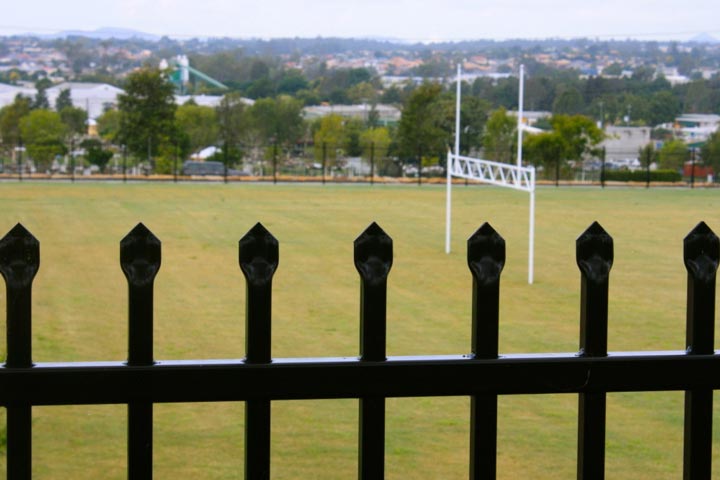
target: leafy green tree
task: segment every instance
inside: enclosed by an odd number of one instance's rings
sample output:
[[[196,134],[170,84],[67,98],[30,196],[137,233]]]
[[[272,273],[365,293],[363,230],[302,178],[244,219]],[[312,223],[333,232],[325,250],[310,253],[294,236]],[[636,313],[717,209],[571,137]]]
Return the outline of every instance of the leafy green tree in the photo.
[[[202,148],[213,145],[217,142],[219,131],[218,119],[216,110],[210,107],[188,104],[179,106],[176,112],[176,121],[178,129],[187,137],[190,151],[196,151]]]
[[[720,171],[720,131],[717,131],[711,135],[701,149],[701,157],[705,165],[712,166],[715,173],[716,179]]]
[[[484,150],[484,155],[487,159],[505,163],[511,163],[513,155],[514,145],[516,141],[517,121],[515,117],[508,115],[504,107],[502,107],[492,113],[487,121],[482,139],[482,143]]]
[[[650,167],[652,163],[656,162],[658,157],[658,153],[655,149],[653,142],[647,144],[643,147],[639,149],[639,160],[641,164],[645,168],[646,172],[646,182],[649,187],[650,175]]]
[[[32,109],[49,109],[50,105],[48,99],[46,90],[53,84],[47,78],[43,78],[35,83],[37,91],[35,98],[32,104]]]
[[[31,99],[17,94],[13,103],[0,109],[0,137],[5,148],[13,148],[20,143],[21,137],[20,124],[22,119],[30,113],[31,109]]]
[[[65,108],[74,106],[72,102],[71,95],[71,90],[67,88],[61,90],[56,100],[55,105],[55,110],[58,112],[62,111]]]
[[[87,124],[88,116],[86,111],[80,108],[69,106],[70,107],[65,107],[58,111],[61,119],[67,127],[69,132],[81,135],[87,133]]]
[[[121,115],[119,111],[115,109],[109,109],[104,112],[96,119],[98,132],[101,137],[107,141],[116,142],[120,131]]]
[[[56,155],[62,155],[65,151],[64,140],[67,133],[67,126],[63,123],[59,114],[48,110],[41,109],[31,111],[28,115],[23,118],[20,123],[20,129],[28,154],[36,163],[36,167],[40,170],[49,168],[50,164]]]
[[[685,142],[679,139],[675,139],[664,143],[658,154],[658,159],[659,167],[663,169],[668,169],[679,170],[683,168],[684,164],[689,158],[690,153],[688,147]]]
[[[318,122],[316,131],[313,136],[314,144],[314,156],[317,161],[321,161],[324,154],[327,161],[327,166],[332,166],[336,164],[338,159],[338,151],[345,143],[346,139],[343,118],[336,114],[331,114],[321,118]]]
[[[571,87],[567,88],[563,88],[561,92],[556,97],[554,101],[552,110],[554,114],[559,114],[574,115],[582,113],[585,107],[583,98],[580,92],[575,87]]]
[[[266,144],[275,143],[286,147],[295,143],[302,134],[303,130],[302,106],[301,102],[288,96],[280,96],[274,99],[263,99],[256,101],[250,110],[251,117],[254,123],[254,127],[259,131],[262,139]]]
[[[388,156],[388,152],[391,142],[391,138],[389,130],[385,127],[369,128],[363,132],[360,137],[360,143],[362,150],[362,156],[367,162],[371,162],[371,156],[376,166],[375,171],[376,174],[387,174],[389,161]]]
[[[596,147],[605,137],[603,131],[597,126],[593,120],[588,117],[580,115],[554,115],[550,121],[554,131],[558,133],[565,143],[565,147],[563,160],[581,160],[585,155],[592,154],[597,154]]]
[[[661,91],[652,95],[649,100],[647,119],[648,124],[652,126],[672,122],[681,112],[681,107],[679,99],[669,91]]]
[[[449,145],[450,132],[442,127],[446,124],[447,110],[441,102],[442,87],[438,84],[432,83],[426,83],[414,90],[407,99],[404,106],[398,128],[398,136],[399,150],[402,157],[415,157],[419,163],[422,157],[444,156]]]
[[[90,164],[97,165],[100,169],[100,171],[104,172],[107,164],[113,156],[113,152],[103,148],[102,142],[98,139],[94,138],[89,138],[82,141],[80,145],[86,151],[85,157]]]
[[[237,91],[224,95],[216,109],[216,114],[218,122],[218,139],[223,148],[222,155],[222,160],[228,167],[241,161],[242,157],[239,145],[242,138],[248,138],[249,128],[249,111],[241,95]]]
[[[125,93],[118,96],[118,109],[121,115],[120,121],[119,136],[120,141],[126,144],[129,152],[140,158],[145,156],[154,157],[165,144],[172,144],[176,133],[175,117],[176,105],[174,97],[174,86],[161,70],[153,68],[145,68],[129,74],[125,83]]]
[[[560,172],[566,154],[567,144],[561,135],[557,132],[553,131],[527,136],[523,142],[523,149],[525,157],[534,165],[544,167],[546,174],[552,172],[554,175],[556,186],[559,182]]]

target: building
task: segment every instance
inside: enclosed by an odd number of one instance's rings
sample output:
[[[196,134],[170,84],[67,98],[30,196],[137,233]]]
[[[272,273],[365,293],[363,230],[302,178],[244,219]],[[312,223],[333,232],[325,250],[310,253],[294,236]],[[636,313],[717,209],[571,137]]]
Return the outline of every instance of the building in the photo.
[[[379,123],[383,125],[394,124],[399,122],[401,115],[401,110],[391,105],[377,104],[379,105],[360,104],[358,105],[331,105],[309,106],[303,109],[304,118],[312,120],[332,114],[339,115],[346,118],[357,118],[367,122],[370,113],[373,109],[377,112]]]
[[[616,163],[620,165],[629,164],[638,159],[640,149],[647,145],[651,140],[651,127],[610,126],[605,127],[605,133],[607,137],[599,146],[605,148],[605,155],[606,161],[612,164]]]
[[[109,84],[97,83],[64,82],[47,89],[46,93],[51,107],[54,107],[57,98],[62,90],[70,90],[71,101],[75,107],[83,109],[88,112],[88,117],[94,119],[98,117],[108,108],[113,108],[117,106],[117,96],[125,91]]]

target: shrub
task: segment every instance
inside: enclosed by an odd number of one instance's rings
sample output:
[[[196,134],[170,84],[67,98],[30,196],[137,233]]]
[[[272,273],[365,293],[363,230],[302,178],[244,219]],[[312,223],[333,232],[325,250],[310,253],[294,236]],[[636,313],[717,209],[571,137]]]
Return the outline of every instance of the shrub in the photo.
[[[631,171],[627,170],[606,170],[604,173],[606,181],[633,182],[647,182],[647,172],[644,170]],[[682,178],[680,173],[674,170],[655,170],[649,172],[650,176],[649,180],[652,182],[676,182],[681,181]]]

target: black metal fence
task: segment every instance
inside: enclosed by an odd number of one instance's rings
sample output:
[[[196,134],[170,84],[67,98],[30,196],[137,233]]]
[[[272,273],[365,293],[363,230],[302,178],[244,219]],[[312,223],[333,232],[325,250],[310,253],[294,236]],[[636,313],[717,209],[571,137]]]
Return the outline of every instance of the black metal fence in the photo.
[[[358,358],[273,359],[271,355],[271,312],[272,280],[279,261],[278,241],[259,223],[239,241],[239,265],[246,279],[246,359],[229,361],[155,361],[153,354],[153,283],[161,262],[161,242],[141,223],[120,242],[120,263],[129,285],[129,350],[127,362],[61,363],[33,363],[31,353],[31,286],[39,265],[39,242],[19,223],[0,242],[0,269],[7,286],[7,363],[0,368],[0,404],[7,408],[7,479],[16,480],[32,478],[31,408],[42,405],[128,404],[128,479],[152,478],[153,404],[168,402],[246,401],[245,479],[270,478],[270,418],[272,400],[359,398],[359,479],[384,479],[385,399],[389,397],[471,396],[470,479],[496,478],[497,395],[522,394],[579,393],[577,475],[581,479],[604,479],[606,394],[610,392],[685,391],[684,479],[711,479],[713,389],[720,389],[720,357],[714,351],[715,282],[720,254],[720,239],[702,222],[684,240],[684,259],[688,274],[687,297],[687,351],[607,353],[608,280],[613,261],[613,240],[596,222],[577,239],[576,259],[581,273],[580,352],[540,355],[499,355],[498,348],[499,283],[505,260],[505,241],[487,223],[468,239],[467,259],[472,278],[472,333],[469,353],[452,356],[386,357],[386,289],[393,258],[393,241],[374,223],[354,241],[354,262],[360,277],[360,354]]]

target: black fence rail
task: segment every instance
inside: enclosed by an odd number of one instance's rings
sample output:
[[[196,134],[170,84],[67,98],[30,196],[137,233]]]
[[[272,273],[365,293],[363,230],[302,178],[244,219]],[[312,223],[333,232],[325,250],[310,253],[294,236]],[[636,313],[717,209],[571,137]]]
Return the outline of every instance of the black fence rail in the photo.
[[[31,352],[31,286],[39,265],[39,242],[19,223],[0,242],[0,270],[7,285],[7,363],[0,368],[0,404],[7,408],[7,479],[28,480],[32,474],[31,408],[44,405],[128,404],[128,477],[135,480],[152,478],[153,404],[167,402],[246,401],[245,479],[270,478],[270,421],[272,400],[359,398],[359,479],[384,479],[385,399],[389,397],[471,396],[469,475],[470,479],[493,479],[496,475],[497,395],[564,393],[579,393],[577,469],[578,479],[604,479],[606,394],[610,392],[685,391],[684,479],[711,479],[713,389],[720,389],[720,357],[714,351],[715,284],[720,252],[720,239],[702,222],[684,239],[684,259],[688,274],[687,299],[687,351],[607,353],[609,275],[613,261],[613,240],[596,222],[577,239],[577,261],[581,274],[580,345],[579,352],[541,355],[500,355],[498,351],[499,282],[505,261],[505,241],[487,223],[468,239],[467,259],[472,278],[472,333],[469,353],[452,356],[386,357],[386,284],[393,260],[393,241],[376,223],[369,226],[354,242],[354,262],[360,277],[360,355],[356,358],[320,358],[278,359],[271,356],[271,315],[272,281],[279,259],[278,241],[259,223],[239,241],[239,263],[247,285],[245,359],[225,361],[155,361],[153,354],[153,283],[161,263],[161,242],[141,223],[120,242],[120,262],[129,286],[129,347],[128,362],[58,363],[33,363]]]

